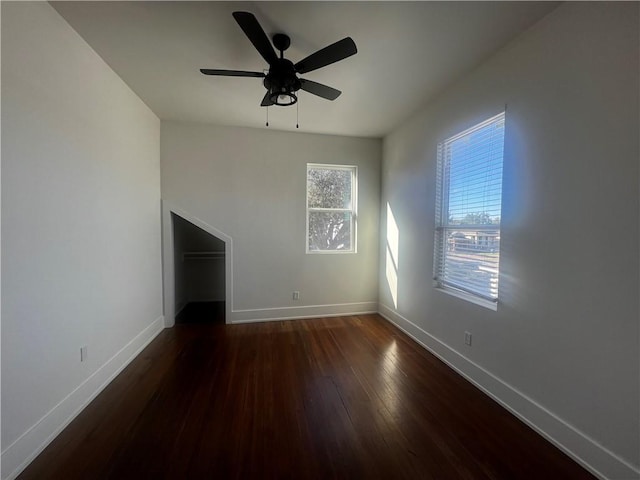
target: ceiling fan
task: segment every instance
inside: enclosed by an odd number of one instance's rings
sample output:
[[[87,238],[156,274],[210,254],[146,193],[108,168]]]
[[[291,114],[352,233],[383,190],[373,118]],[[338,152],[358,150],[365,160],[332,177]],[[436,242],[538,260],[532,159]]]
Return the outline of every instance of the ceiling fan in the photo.
[[[233,16],[250,41],[269,65],[268,73],[232,70],[200,69],[201,73],[208,75],[264,78],[263,84],[267,91],[260,106],[287,106],[295,104],[297,100],[296,92],[301,89],[307,92],[329,100],[335,100],[342,92],[326,85],[297,77],[299,73],[304,74],[339,61],[357,53],[356,45],[351,38],[347,37],[324,48],[308,56],[295,64],[284,57],[283,52],[289,48],[291,42],[289,36],[279,32],[273,36],[273,45],[280,53],[279,57],[275,52],[268,37],[253,14],[246,12],[233,12]]]

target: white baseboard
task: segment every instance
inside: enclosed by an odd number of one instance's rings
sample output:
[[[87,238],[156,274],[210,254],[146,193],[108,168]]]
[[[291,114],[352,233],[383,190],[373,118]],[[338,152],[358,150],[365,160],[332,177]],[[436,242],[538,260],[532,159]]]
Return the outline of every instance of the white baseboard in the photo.
[[[155,320],[54,407],[29,429],[3,451],[1,455],[2,475],[2,480],[12,480],[16,478],[77,415],[164,329],[164,317],[160,316]]]
[[[517,389],[475,363],[424,330],[386,305],[379,304],[379,314],[403,331],[425,348],[553,444],[597,477],[604,479],[619,480],[631,480],[640,478],[640,469],[621,458]]]
[[[359,302],[357,303],[336,304],[328,305],[319,305],[258,309],[232,310],[232,324],[271,321],[323,317],[377,313],[378,309],[378,302]]]

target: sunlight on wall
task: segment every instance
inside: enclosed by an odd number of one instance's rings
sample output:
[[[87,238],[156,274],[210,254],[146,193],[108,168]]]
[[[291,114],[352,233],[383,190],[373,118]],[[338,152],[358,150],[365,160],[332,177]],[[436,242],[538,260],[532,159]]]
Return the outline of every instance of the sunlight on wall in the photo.
[[[389,203],[387,203],[387,209],[386,222],[387,226],[386,247],[386,277],[388,286],[393,300],[394,306],[396,309],[398,307],[398,303],[397,299],[398,295],[398,270],[399,236],[399,232],[396,221]]]

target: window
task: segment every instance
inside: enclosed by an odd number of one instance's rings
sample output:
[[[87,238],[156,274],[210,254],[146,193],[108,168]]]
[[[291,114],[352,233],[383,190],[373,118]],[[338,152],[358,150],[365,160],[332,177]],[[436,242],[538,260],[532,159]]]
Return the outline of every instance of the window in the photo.
[[[438,145],[438,159],[436,205],[436,226],[434,256],[434,279],[437,287],[481,304],[494,305],[498,298],[500,234],[505,115],[502,113],[448,139]]]
[[[350,166],[307,164],[307,253],[323,253],[356,252],[356,224],[357,186],[357,167]]]

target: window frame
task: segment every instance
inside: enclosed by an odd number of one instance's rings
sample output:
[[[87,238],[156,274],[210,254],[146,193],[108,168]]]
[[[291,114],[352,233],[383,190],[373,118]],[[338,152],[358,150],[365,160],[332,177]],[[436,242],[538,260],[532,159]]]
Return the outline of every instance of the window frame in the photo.
[[[305,186],[306,217],[305,234],[305,254],[353,254],[357,253],[357,209],[358,201],[357,197],[358,189],[358,167],[355,165],[331,164],[307,163],[306,169]],[[339,170],[351,172],[351,208],[335,208],[309,207],[309,169]],[[310,212],[326,212],[347,213],[351,213],[350,230],[350,242],[351,248],[347,250],[313,250],[309,248],[309,222]]]
[[[448,241],[447,232],[453,231],[478,233],[483,232],[497,232],[498,241],[500,240],[502,219],[502,193],[504,189],[504,146],[506,134],[506,110],[460,132],[438,143],[437,158],[435,221],[433,273],[434,287],[438,291],[452,295],[496,311],[499,300],[500,254],[500,243],[497,250],[496,297],[487,296],[475,291],[470,287],[447,281],[439,277],[447,261]],[[450,195],[450,189],[449,167],[451,159],[447,152],[448,148],[455,142],[487,126],[503,121],[502,153],[500,179],[500,224],[449,224],[450,211],[449,207]]]

